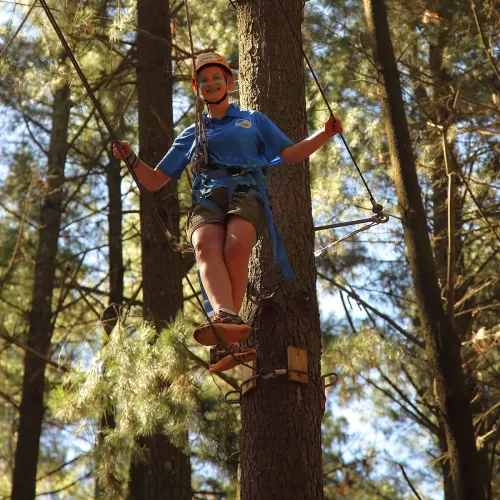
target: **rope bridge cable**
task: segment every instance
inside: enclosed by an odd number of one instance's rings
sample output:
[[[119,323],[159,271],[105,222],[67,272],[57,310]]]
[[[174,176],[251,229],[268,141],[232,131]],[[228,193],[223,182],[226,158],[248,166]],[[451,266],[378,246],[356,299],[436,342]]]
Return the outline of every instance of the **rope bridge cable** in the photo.
[[[377,224],[384,223],[388,222],[389,218],[386,214],[382,213],[380,214],[376,214],[372,217],[343,222],[336,223],[320,226],[313,227],[315,232],[325,230],[354,225],[369,223],[373,223]]]
[[[318,79],[300,40],[295,33],[293,26],[283,4],[282,0],[278,0],[279,3],[290,29],[291,34],[298,45],[307,64],[312,76],[331,115],[335,119],[333,112],[322,87]],[[342,133],[339,134],[339,135],[352,161],[355,166],[360,177],[368,193],[370,201],[372,205],[372,210],[375,214],[382,213],[383,209],[383,206],[377,203],[354,157],[351,152],[349,147]]]
[[[200,309],[211,327],[214,334],[221,344],[226,345],[217,333],[211,320],[202,304],[200,299],[185,269],[178,252],[182,247],[177,243],[176,239],[169,231],[155,207],[152,200],[147,191],[141,184],[130,163],[121,150],[121,148],[117,148],[122,159],[126,163],[127,167],[145,200],[151,210],[170,246],[177,264],[181,270],[195,298]],[[112,127],[78,63],[58,24],[45,0],[39,0],[49,20],[83,84],[86,90],[114,143],[118,145],[119,141]],[[238,362],[239,364],[254,369],[250,365]],[[234,354],[230,353],[233,358],[237,359]]]
[[[361,232],[368,230],[382,222],[376,221],[372,221],[371,223],[364,226],[356,230],[351,232],[344,236],[330,243],[326,246],[315,251],[314,256],[316,257],[322,254],[326,250],[347,239]],[[384,222],[389,221],[387,217]],[[372,219],[367,219],[370,220]]]

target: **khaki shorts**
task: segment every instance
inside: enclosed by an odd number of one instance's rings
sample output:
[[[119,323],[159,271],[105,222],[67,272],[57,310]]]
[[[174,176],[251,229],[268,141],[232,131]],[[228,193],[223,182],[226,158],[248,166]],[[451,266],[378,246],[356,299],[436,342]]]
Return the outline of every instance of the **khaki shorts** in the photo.
[[[191,241],[194,231],[205,224],[219,223],[226,226],[228,215],[237,215],[251,222],[256,230],[257,240],[262,236],[266,226],[266,217],[263,204],[260,198],[252,194],[238,192],[234,192],[230,204],[227,202],[227,188],[218,188],[208,195],[207,199],[215,202],[219,207],[197,205],[188,213],[187,230],[188,241]]]

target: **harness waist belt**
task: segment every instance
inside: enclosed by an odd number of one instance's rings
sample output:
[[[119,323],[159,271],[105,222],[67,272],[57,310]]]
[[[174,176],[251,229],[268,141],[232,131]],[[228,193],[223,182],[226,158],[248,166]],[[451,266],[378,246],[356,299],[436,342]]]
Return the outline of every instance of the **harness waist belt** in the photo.
[[[231,176],[231,177],[243,175],[247,174],[247,170],[241,167],[222,167],[215,165],[207,165],[206,169],[208,175],[212,174],[217,171],[216,177]]]

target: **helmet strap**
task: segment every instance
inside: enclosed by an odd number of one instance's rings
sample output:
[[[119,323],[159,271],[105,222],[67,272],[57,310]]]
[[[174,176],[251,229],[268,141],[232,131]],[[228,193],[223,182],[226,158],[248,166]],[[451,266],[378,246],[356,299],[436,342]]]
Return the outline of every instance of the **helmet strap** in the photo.
[[[209,101],[206,99],[204,99],[205,103],[209,105],[211,104],[216,105],[218,105],[225,100],[228,96],[227,90],[225,93],[219,100],[215,102]]]

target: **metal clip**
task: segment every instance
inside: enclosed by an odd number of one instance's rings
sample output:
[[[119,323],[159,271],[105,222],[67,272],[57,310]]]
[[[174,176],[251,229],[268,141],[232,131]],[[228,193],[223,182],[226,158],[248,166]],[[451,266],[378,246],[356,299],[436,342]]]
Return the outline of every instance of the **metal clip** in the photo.
[[[323,390],[327,390],[325,389],[336,384],[338,380],[338,376],[336,373],[332,372],[320,376]],[[330,377],[335,379],[333,381],[327,384],[325,379],[330,378]],[[326,397],[326,392],[325,395]]]

